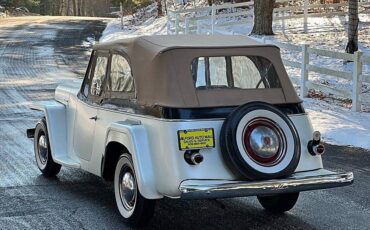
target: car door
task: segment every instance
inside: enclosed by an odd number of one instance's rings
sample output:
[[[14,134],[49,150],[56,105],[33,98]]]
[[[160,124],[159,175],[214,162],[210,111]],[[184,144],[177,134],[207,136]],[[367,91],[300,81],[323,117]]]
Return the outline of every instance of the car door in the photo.
[[[77,110],[74,129],[74,151],[78,157],[86,161],[90,161],[93,149],[95,127],[98,116],[98,107],[101,101],[102,91],[105,79],[107,74],[107,70],[109,59],[109,53],[100,51],[93,53],[92,62],[90,65],[88,72],[81,90],[79,103],[77,105]]]

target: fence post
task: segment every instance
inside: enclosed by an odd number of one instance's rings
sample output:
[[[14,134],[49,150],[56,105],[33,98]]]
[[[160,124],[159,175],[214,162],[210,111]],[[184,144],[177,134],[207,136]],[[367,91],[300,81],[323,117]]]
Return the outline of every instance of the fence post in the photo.
[[[176,13],[175,18],[175,33],[176,35],[179,34],[179,15],[180,14]]]
[[[352,100],[352,111],[353,111],[357,112],[361,110],[361,105],[360,98],[362,86],[362,81],[361,77],[362,73],[362,64],[361,60],[362,52],[358,51],[354,52],[353,79]]]
[[[266,36],[263,36],[262,39],[262,43],[266,44],[267,43],[266,38]]]
[[[123,21],[123,6],[121,2],[120,5],[120,11],[121,25],[121,30],[125,29],[124,28]]]
[[[197,33],[196,31],[197,34],[201,34],[201,28],[200,21],[199,20],[195,21],[197,22]]]
[[[308,0],[304,0],[304,33],[307,33],[308,31],[308,8],[309,2]]]
[[[309,45],[308,44],[304,44],[303,46],[302,44],[302,58],[301,71],[301,75],[300,94],[300,98],[302,99],[307,96],[308,92],[308,87],[307,89],[306,83],[308,80],[309,71],[308,73],[309,58],[309,54],[308,51]]]
[[[185,32],[183,33],[188,34],[189,32],[189,19],[187,16],[185,19]]]
[[[167,34],[171,34],[171,15],[170,17],[171,13],[169,10],[166,16],[167,16]]]
[[[216,9],[214,4],[212,4],[211,19],[211,31],[212,35],[214,34],[215,30],[215,22],[216,16],[215,18],[216,14]]]
[[[281,23],[282,21],[282,30],[284,35],[285,33],[285,11],[281,11],[282,19]]]

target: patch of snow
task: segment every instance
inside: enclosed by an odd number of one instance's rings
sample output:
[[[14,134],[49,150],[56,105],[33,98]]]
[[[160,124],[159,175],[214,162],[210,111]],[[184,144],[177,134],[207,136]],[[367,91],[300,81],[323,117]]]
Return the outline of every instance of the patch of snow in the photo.
[[[316,99],[305,99],[304,104],[305,108],[308,113],[315,131],[316,130],[321,131],[324,142],[341,145],[347,145],[370,149],[370,113],[363,113],[353,112],[346,108],[341,107]]]
[[[111,21],[107,26],[103,33],[101,39],[100,37],[100,42],[104,42],[113,41],[119,39],[134,37],[145,35],[152,35],[156,34],[158,35],[162,35],[167,33],[166,24],[167,20],[166,17],[161,17],[157,18],[153,16],[138,25],[133,25],[126,22],[132,17],[128,16],[124,18],[124,26],[121,30],[121,23],[120,19],[116,19]]]
[[[95,37],[88,37],[87,36],[86,41],[83,41],[81,46],[84,47],[90,48],[91,47],[96,43]]]

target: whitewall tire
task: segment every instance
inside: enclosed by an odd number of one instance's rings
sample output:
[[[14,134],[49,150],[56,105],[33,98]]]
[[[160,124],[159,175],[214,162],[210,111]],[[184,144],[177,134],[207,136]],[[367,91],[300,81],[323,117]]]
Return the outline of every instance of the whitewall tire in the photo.
[[[39,169],[42,173],[43,175],[47,177],[51,177],[55,176],[59,173],[61,169],[61,165],[58,164],[53,161],[52,156],[49,139],[47,127],[45,119],[41,119],[37,124],[35,129],[34,138],[34,148],[36,163]]]
[[[124,153],[119,159],[116,166],[114,178],[114,188],[116,203],[119,211],[122,216],[126,222],[132,226],[142,226],[147,225],[154,213],[155,204],[155,200],[150,200],[143,197],[140,193],[137,183],[135,171],[131,155]]]

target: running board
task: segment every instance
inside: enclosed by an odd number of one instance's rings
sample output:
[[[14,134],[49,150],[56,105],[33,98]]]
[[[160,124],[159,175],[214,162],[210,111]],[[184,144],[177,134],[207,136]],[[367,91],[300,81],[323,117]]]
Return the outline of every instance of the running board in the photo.
[[[75,168],[79,168],[81,167],[80,162],[71,158],[67,156],[63,156],[55,157],[55,155],[53,159],[54,161],[54,162],[62,165],[68,167]]]

